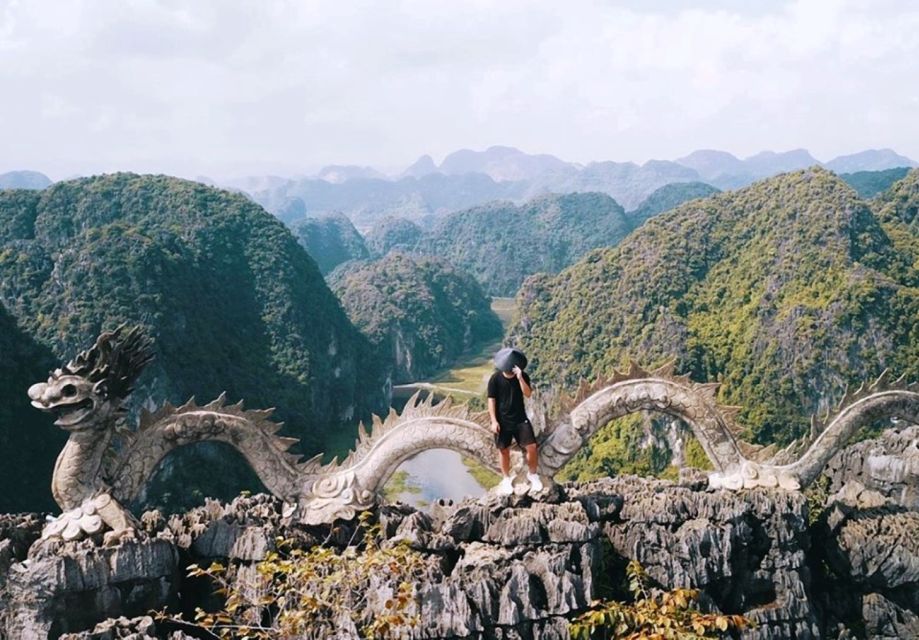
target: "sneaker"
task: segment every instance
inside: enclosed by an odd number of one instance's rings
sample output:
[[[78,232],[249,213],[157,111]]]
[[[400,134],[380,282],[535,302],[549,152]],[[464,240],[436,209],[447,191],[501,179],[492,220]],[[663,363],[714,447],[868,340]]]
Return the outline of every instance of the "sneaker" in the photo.
[[[530,490],[534,492],[539,492],[544,488],[538,474],[534,473],[527,473],[527,479],[530,485]]]
[[[496,491],[500,495],[509,495],[513,493],[513,484],[511,476],[505,476],[499,484]]]

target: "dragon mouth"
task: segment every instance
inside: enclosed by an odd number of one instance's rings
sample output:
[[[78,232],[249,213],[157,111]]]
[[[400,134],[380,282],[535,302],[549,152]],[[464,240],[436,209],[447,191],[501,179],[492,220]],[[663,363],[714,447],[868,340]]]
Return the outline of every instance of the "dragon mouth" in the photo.
[[[91,398],[87,398],[78,402],[66,405],[59,405],[45,409],[60,413],[60,417],[53,423],[57,426],[65,428],[76,426],[92,413],[94,408],[93,402]]]

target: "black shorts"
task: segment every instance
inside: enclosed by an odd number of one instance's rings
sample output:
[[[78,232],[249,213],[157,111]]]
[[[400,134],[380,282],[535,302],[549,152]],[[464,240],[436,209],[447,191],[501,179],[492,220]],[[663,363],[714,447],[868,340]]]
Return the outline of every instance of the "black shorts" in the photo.
[[[502,424],[499,432],[495,436],[495,443],[498,449],[505,449],[511,446],[513,440],[522,446],[533,444],[537,442],[532,425],[528,419],[526,421],[510,426]]]

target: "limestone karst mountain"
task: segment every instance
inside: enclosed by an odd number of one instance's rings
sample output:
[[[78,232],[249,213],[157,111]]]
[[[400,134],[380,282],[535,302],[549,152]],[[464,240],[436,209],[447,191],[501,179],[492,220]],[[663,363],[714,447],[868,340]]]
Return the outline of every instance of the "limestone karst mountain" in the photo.
[[[511,200],[518,204],[534,197],[551,193],[595,192],[606,193],[628,210],[635,208],[655,190],[668,184],[686,182],[705,182],[721,189],[735,189],[778,173],[822,164],[806,150],[764,151],[742,159],[724,151],[698,150],[674,161],[652,160],[643,163],[601,160],[583,164],[568,162],[548,154],[531,154],[508,146],[493,146],[481,151],[464,149],[448,154],[439,166],[429,155],[423,156],[396,177],[388,178],[368,167],[331,166],[319,177],[282,179],[256,177],[228,182],[229,186],[245,189],[258,203],[287,222],[293,219],[287,210],[292,202],[300,201],[310,215],[318,216],[336,211],[345,214],[363,232],[386,216],[404,217],[417,222],[427,217],[441,217],[451,212],[500,199]],[[916,166],[915,162],[888,149],[859,152],[830,160],[826,165],[838,173],[886,169],[897,166]]]
[[[483,151],[476,151],[465,149],[453,152],[445,157],[438,170],[449,175],[460,175],[470,173],[482,173],[497,181],[538,181],[547,174],[568,173],[578,170],[576,166],[547,154],[529,154],[512,147],[502,146],[493,146]]]
[[[886,368],[914,377],[919,376],[919,290],[914,279],[918,248],[904,228],[913,219],[909,185],[915,183],[915,173],[895,190],[887,210],[878,214],[838,177],[823,169],[810,169],[768,179],[741,190],[690,202],[647,222],[616,247],[594,251],[558,275],[529,278],[518,295],[519,323],[510,331],[529,355],[536,374],[568,384],[606,372],[629,356],[650,362],[676,357],[680,368],[706,380],[722,379],[720,400],[744,407],[739,419],[759,442],[786,441],[806,431],[808,413],[825,410],[842,395],[847,383],[858,383]],[[902,220],[898,228],[884,221],[886,217]]]
[[[874,197],[883,192],[888,190],[897,182],[903,179],[911,171],[907,166],[875,171],[857,171],[853,173],[841,173],[839,177],[855,189],[859,196],[866,199]]]
[[[713,195],[719,190],[705,183],[694,182],[686,183],[671,183],[657,189],[650,195],[635,209],[627,213],[636,227],[644,221],[654,216],[674,208],[688,201]]]
[[[351,325],[313,261],[281,223],[245,197],[174,178],[117,174],[54,184],[44,191],[2,191],[0,200],[0,299],[21,332],[62,360],[70,357],[91,337],[124,321],[142,324],[156,341],[157,360],[140,380],[136,399],[181,402],[193,395],[206,401],[226,390],[230,399],[244,398],[255,407],[276,406],[290,433],[301,437],[305,450],[319,450],[329,429],[383,406],[383,372],[368,341]],[[231,492],[240,489],[239,460],[212,449],[205,464],[175,465],[186,474],[211,466],[201,490]],[[17,428],[5,422],[2,429]]]
[[[341,263],[351,260],[363,260],[371,256],[363,238],[347,217],[340,214],[332,214],[319,218],[308,217],[292,224],[293,231],[299,242],[316,262],[323,274],[329,273]]]
[[[890,149],[871,149],[848,155],[840,156],[826,163],[825,167],[838,174],[865,171],[880,171],[902,167],[911,168],[919,166],[917,162]]]
[[[33,382],[43,380],[51,369],[59,365],[50,349],[38,343],[18,326],[15,320],[0,303],[0,451],[4,452],[4,464],[0,465],[0,486],[7,488],[0,493],[0,513],[51,509],[55,507],[50,491],[51,475],[55,460],[66,438],[65,432],[52,425],[53,419],[35,410],[29,403],[26,391]]]
[[[53,183],[48,177],[41,173],[33,171],[14,171],[0,174],[0,189],[44,189]]]
[[[614,244],[632,230],[632,225],[621,206],[607,195],[595,193],[577,193],[559,196],[553,195],[537,198],[519,206],[506,202],[498,202],[454,213],[444,219],[421,239],[415,249],[417,253],[442,257],[473,275],[491,295],[513,295],[527,275],[540,272],[557,272],[591,249]]]
[[[382,256],[393,250],[408,252],[412,251],[423,235],[423,230],[416,224],[404,218],[388,217],[382,220],[369,231],[365,239],[369,250],[376,256]]]
[[[476,345],[500,338],[502,327],[480,285],[470,276],[439,259],[427,257],[413,257],[397,252],[373,262],[352,262],[343,265],[329,276],[329,282],[351,320],[373,343],[381,348],[387,360],[393,363],[393,382],[397,384],[422,379],[452,363],[461,354]]]

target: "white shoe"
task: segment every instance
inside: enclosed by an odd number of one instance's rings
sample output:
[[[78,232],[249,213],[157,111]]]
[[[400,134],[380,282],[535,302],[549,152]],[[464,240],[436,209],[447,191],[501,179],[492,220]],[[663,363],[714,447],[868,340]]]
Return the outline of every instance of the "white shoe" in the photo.
[[[527,473],[527,479],[530,485],[530,490],[534,492],[538,492],[543,490],[543,485],[540,479],[538,474],[534,473]]]
[[[498,485],[496,490],[499,495],[509,495],[513,493],[513,484],[511,476],[505,476]]]

